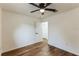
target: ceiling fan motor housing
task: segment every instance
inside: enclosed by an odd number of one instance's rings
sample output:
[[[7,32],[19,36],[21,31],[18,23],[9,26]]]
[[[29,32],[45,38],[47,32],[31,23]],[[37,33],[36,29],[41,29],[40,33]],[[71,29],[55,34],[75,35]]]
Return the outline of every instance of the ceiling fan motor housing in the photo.
[[[44,3],[40,3],[39,5],[40,9],[44,9],[45,8],[45,4]]]

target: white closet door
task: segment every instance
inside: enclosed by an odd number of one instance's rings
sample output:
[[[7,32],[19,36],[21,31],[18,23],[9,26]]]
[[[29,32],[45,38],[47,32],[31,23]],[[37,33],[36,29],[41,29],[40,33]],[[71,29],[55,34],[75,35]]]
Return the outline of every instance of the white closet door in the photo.
[[[36,39],[42,40],[42,26],[41,22],[37,22],[36,25],[36,32],[35,30]]]

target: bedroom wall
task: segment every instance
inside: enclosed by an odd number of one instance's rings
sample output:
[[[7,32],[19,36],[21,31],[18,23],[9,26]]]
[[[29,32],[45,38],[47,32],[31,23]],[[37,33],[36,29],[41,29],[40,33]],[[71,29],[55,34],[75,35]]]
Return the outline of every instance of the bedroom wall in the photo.
[[[26,16],[27,15],[19,14],[17,13],[4,10],[2,10],[2,46],[3,50],[2,48],[3,52],[4,52],[18,48],[26,46],[31,44],[36,43],[40,41],[40,39],[36,39],[35,30],[35,23],[37,19]]]
[[[56,15],[51,15],[53,16],[49,17],[46,19],[44,20],[48,21],[48,38],[49,36],[48,40],[48,44],[52,45],[53,46],[57,47],[64,50],[68,51],[77,55],[79,55],[79,8],[75,8],[77,9],[74,9],[70,11],[61,13]]]

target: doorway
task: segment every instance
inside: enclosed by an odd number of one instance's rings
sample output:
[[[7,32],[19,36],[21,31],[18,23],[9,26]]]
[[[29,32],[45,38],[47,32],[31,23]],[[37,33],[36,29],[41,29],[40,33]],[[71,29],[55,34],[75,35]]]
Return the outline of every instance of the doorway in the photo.
[[[46,21],[47,22],[42,22],[42,38],[44,42],[48,43],[48,22]]]
[[[36,39],[38,39],[42,41],[44,41],[48,43],[48,22],[47,21],[45,22],[37,22],[35,27],[36,29],[36,33],[35,31],[36,37]]]

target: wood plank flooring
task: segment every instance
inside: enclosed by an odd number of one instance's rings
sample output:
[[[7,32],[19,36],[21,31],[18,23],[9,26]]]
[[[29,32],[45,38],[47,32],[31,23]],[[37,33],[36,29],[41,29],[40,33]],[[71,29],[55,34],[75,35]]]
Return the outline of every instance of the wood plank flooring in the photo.
[[[43,41],[45,42],[40,42],[29,46],[18,49],[4,53],[3,52],[2,56],[76,56],[76,55],[65,51],[55,47],[47,44],[47,42]]]

